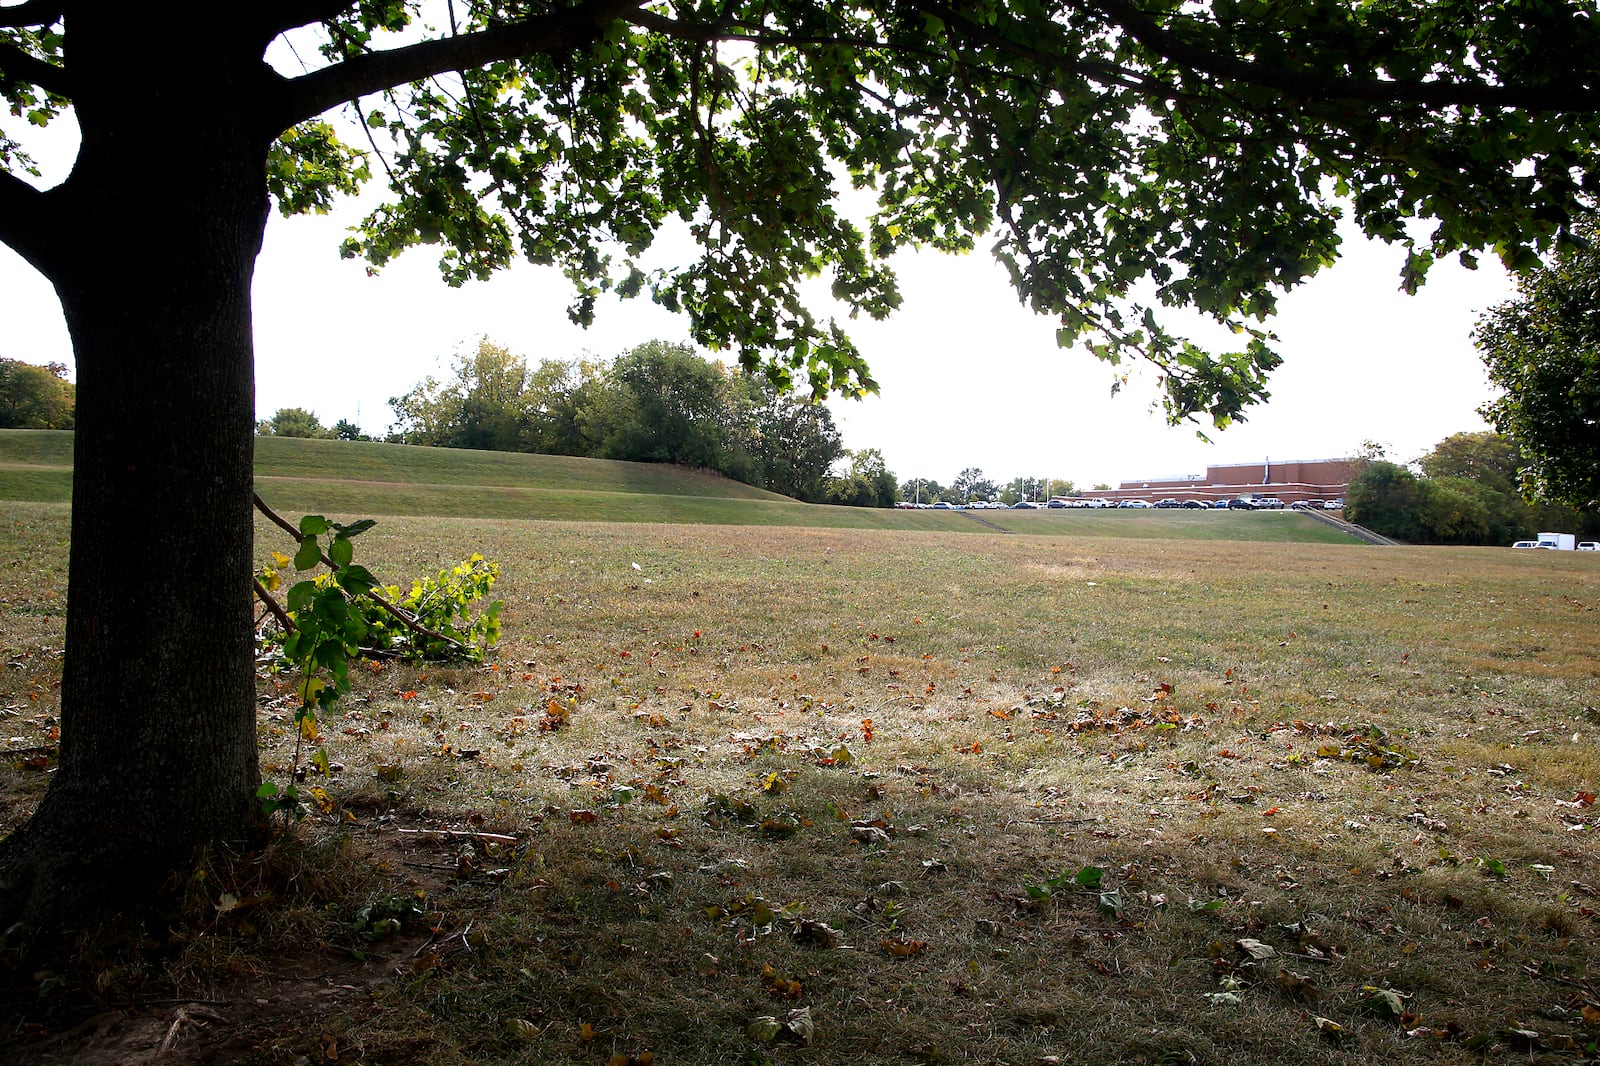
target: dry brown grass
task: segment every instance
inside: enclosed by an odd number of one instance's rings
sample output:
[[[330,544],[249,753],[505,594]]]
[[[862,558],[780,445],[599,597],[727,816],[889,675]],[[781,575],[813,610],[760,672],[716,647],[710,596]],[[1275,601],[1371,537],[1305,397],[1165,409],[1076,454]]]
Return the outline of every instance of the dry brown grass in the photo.
[[[1600,1034],[1598,813],[1581,802],[1600,782],[1600,560],[1544,553],[771,529],[390,519],[363,541],[364,561],[395,577],[442,565],[476,549],[501,562],[506,634],[493,665],[475,669],[387,666],[367,672],[329,734],[337,815],[303,827],[301,837],[336,841],[302,868],[364,866],[367,877],[325,876],[309,909],[203,929],[165,967],[170,981],[214,990],[273,971],[273,953],[305,957],[319,938],[327,971],[348,967],[358,908],[379,899],[418,898],[403,947],[344,983],[361,990],[325,1009],[269,990],[236,1053],[269,1063],[341,1048],[343,1061],[600,1063],[650,1053],[657,1062],[1165,1062],[1582,1061]],[[32,744],[47,731],[58,626],[49,559],[62,512],[45,506],[1,540],[4,639],[19,663],[0,679],[10,734]],[[423,846],[397,830],[434,826],[512,834],[512,849]],[[748,1022],[806,1006],[815,1022],[814,1044],[751,1039]],[[281,773],[292,738],[283,704],[263,707],[264,766]],[[24,815],[43,775],[6,769],[6,827]],[[1088,866],[1105,871],[1099,891],[1068,884],[1045,900],[1026,889]],[[563,727],[539,729],[551,699],[577,701]],[[1252,962],[1237,944],[1252,938],[1276,956]],[[1404,1017],[1389,1016],[1376,989],[1398,994]]]

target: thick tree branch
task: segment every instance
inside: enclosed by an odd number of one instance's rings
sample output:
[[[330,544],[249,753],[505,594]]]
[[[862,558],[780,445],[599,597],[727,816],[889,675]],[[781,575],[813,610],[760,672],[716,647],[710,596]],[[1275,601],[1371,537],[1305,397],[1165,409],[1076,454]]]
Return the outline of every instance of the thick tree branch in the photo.
[[[11,6],[0,7],[0,28],[48,26],[63,18],[64,4],[59,0],[26,0],[26,2]]]
[[[453,37],[440,38],[404,47],[365,54],[281,83],[277,102],[267,105],[264,113],[274,132],[284,130],[352,99],[447,72],[476,68],[492,62],[567,50],[594,40],[605,26],[638,8],[646,0],[584,0],[571,7],[529,19]]]
[[[62,97],[71,97],[71,82],[66,69],[49,63],[10,43],[0,42],[0,76],[34,85],[49,93]]]
[[[6,171],[0,170],[0,243],[4,243],[41,271],[45,270],[43,259],[44,244],[52,222],[52,216],[46,209],[47,195]]]
[[[1340,101],[1437,107],[1464,106],[1513,109],[1532,112],[1592,112],[1600,109],[1600,92],[1589,86],[1572,83],[1543,86],[1499,86],[1477,81],[1401,81],[1336,77],[1269,66],[1188,44],[1158,24],[1130,0],[1072,0],[1076,5],[1102,14],[1151,51],[1176,64],[1234,82],[1275,90],[1295,99],[1311,101]]]
[[[257,19],[269,39],[294,28],[332,19],[344,11],[354,6],[354,0],[283,0],[283,2],[261,4]]]

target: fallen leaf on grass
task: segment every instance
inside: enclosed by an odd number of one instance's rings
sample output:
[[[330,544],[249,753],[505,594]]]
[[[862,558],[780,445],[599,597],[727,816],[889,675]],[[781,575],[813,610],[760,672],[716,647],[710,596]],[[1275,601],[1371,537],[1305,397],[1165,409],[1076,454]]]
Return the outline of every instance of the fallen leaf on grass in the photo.
[[[797,941],[825,948],[834,948],[838,941],[839,931],[825,923],[807,919],[801,919],[792,927],[792,935]]]
[[[784,1020],[784,1031],[803,1045],[809,1046],[814,1041],[815,1029],[811,1016],[809,1007],[802,1007],[790,1011]]]
[[[1263,960],[1275,957],[1277,953],[1275,948],[1257,939],[1251,938],[1241,938],[1234,943],[1237,948],[1254,960]]]
[[[1310,1003],[1318,998],[1320,991],[1310,977],[1280,968],[1276,975],[1276,983],[1280,989],[1293,998]]]
[[[880,942],[881,947],[892,957],[909,957],[919,954],[927,948],[926,942],[901,938],[886,938]]]
[[[1404,1001],[1406,996],[1391,989],[1365,985],[1360,990],[1363,1002],[1368,1010],[1375,1015],[1397,1021],[1405,1015]]]
[[[774,1041],[784,1029],[775,1016],[759,1016],[748,1022],[746,1031],[749,1038],[759,1043],[769,1043]]]
[[[851,839],[858,843],[873,845],[887,845],[892,841],[888,832],[881,827],[870,825],[853,825],[850,830]]]
[[[537,1039],[541,1032],[540,1028],[531,1021],[521,1018],[511,1018],[506,1021],[505,1028],[507,1032],[512,1038],[524,1043],[530,1043]]]
[[[802,991],[801,982],[784,977],[778,973],[772,965],[768,963],[763,965],[762,978],[769,994],[778,998],[798,999]]]

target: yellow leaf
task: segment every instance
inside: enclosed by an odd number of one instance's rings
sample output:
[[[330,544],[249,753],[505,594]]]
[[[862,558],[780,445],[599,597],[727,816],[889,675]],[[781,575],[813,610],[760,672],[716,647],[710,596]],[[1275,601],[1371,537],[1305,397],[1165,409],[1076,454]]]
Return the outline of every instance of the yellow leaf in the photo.
[[[300,720],[299,727],[302,738],[307,741],[311,742],[315,742],[320,739],[320,735],[315,718],[308,716]]]
[[[596,1038],[597,1034],[591,1023],[584,1022],[580,1025],[579,1036],[580,1041],[591,1042]]]
[[[325,814],[333,813],[335,807],[334,802],[326,791],[320,787],[312,787],[309,791],[319,810]]]
[[[288,556],[276,551],[270,553],[276,567],[281,569],[288,567],[293,560]]]

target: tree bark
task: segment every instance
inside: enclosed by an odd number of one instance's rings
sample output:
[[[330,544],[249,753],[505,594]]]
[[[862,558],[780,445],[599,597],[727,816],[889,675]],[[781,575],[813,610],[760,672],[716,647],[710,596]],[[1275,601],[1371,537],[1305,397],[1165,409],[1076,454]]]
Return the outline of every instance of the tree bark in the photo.
[[[265,136],[247,109],[258,67],[210,41],[211,51],[109,21],[68,37],[80,69],[94,73],[74,94],[84,140],[69,180],[50,194],[66,221],[37,259],[61,299],[78,366],[77,421],[59,769],[32,820],[0,846],[0,930],[19,920],[40,931],[63,932],[77,921],[93,922],[146,898],[190,860],[197,845],[246,839],[259,829],[251,596],[254,391],[250,283],[266,220]]]

